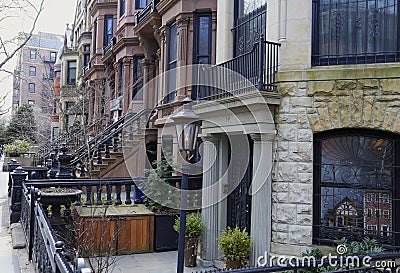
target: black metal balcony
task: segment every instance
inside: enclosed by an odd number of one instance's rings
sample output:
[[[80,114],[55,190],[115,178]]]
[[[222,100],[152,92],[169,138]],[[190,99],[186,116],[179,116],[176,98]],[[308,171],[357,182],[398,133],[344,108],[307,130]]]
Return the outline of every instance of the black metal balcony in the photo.
[[[145,20],[145,18],[151,14],[151,13],[156,12],[157,12],[157,9],[154,7],[161,1],[159,0],[153,0],[142,10],[136,14],[136,25],[138,25]]]
[[[278,56],[280,43],[265,41],[262,37],[254,45],[251,51],[236,57],[230,60],[220,64],[203,70],[199,69],[198,74],[199,82],[198,87],[192,96],[193,99],[208,100],[212,100],[239,95],[250,92],[255,88],[261,91],[276,91],[276,74],[278,70]]]
[[[113,37],[103,49],[103,56],[107,55],[110,51],[111,52],[113,47],[116,43],[116,37]]]

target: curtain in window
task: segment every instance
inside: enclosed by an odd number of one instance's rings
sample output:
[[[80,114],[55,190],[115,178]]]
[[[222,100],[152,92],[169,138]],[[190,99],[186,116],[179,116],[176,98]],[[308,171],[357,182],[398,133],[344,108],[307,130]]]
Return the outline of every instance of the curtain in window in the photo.
[[[318,24],[319,30],[319,55],[352,55],[385,52],[393,52],[398,50],[397,45],[398,19],[398,0],[384,0],[380,1],[372,0],[320,0]]]

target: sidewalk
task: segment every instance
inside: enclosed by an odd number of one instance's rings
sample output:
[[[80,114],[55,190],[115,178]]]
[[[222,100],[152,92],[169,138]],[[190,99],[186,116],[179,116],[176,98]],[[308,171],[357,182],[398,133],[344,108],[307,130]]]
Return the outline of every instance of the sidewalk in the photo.
[[[8,172],[3,172],[1,167],[0,172],[0,204],[1,208],[0,223],[0,260],[1,272],[18,273],[34,273],[34,268],[29,262],[27,253],[25,249],[13,249],[12,244],[11,231],[9,227],[9,209],[7,192],[8,188]],[[4,166],[3,165],[3,157],[0,161],[0,167]]]
[[[0,232],[0,272],[15,273],[34,273],[35,271],[32,263],[28,261],[27,249],[13,249],[12,242],[11,231],[9,227],[9,209],[7,192],[8,182],[8,172],[2,172],[2,167],[0,170],[0,204],[2,213],[0,216],[1,221]],[[115,273],[176,273],[177,251],[170,251],[168,252],[164,252],[128,255],[120,256],[115,257],[115,263],[113,269],[108,272]],[[184,273],[198,272],[215,269],[216,268],[200,268],[202,267],[188,268],[185,267]],[[1,168],[3,164],[3,158],[0,161]]]

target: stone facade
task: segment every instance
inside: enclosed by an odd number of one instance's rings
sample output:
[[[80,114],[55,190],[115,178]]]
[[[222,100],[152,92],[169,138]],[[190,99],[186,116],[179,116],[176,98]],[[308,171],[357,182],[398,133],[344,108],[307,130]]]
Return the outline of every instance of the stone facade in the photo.
[[[400,80],[397,76],[400,69],[400,65],[383,65],[358,65],[355,70],[349,67],[335,66],[305,70],[301,73],[297,71],[284,71],[279,76],[279,92],[282,96],[281,103],[275,116],[275,121],[278,134],[276,139],[275,146],[272,192],[272,240],[271,251],[275,253],[288,254],[288,243],[292,253],[301,254],[307,247],[312,245],[313,153],[313,134],[334,129],[349,128],[364,128],[400,133],[399,107],[400,103]]]

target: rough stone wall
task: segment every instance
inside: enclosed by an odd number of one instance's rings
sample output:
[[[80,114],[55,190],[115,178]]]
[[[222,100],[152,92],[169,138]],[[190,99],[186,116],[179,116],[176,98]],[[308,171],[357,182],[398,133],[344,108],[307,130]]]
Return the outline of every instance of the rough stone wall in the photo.
[[[318,80],[308,80],[306,75],[304,80],[289,82],[280,82],[278,91],[282,94],[281,104],[275,117],[277,132],[275,147],[272,192],[272,239],[271,252],[278,254],[299,254],[312,244],[312,226],[313,166],[313,133],[342,128],[366,128],[389,131],[396,133],[400,132],[400,119],[399,115],[400,97],[400,79],[394,78],[361,78],[349,79],[344,74],[338,79],[333,79],[319,75]]]

